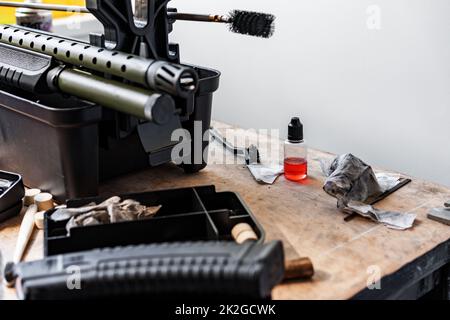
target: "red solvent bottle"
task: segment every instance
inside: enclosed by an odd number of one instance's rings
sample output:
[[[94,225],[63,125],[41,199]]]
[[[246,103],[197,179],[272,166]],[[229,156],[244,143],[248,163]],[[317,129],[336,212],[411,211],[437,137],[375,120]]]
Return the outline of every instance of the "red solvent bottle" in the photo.
[[[303,126],[298,117],[292,118],[288,128],[288,138],[285,142],[284,147],[284,174],[287,179],[293,181],[301,181],[307,177],[307,169],[308,165],[307,160],[307,147],[304,141],[303,136]]]

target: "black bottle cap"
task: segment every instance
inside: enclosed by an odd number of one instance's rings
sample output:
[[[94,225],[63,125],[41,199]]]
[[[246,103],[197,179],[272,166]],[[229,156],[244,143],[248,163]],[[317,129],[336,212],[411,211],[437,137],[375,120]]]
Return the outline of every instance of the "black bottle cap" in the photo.
[[[291,141],[295,142],[299,142],[303,140],[303,125],[298,117],[293,117],[288,127],[288,140]]]

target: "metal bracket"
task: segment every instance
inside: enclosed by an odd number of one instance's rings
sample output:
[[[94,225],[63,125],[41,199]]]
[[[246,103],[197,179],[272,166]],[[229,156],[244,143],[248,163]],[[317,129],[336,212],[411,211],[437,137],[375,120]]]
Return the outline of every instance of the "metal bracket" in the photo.
[[[178,46],[169,46],[168,34],[171,30],[171,22],[167,16],[167,5],[170,0],[148,0],[146,8],[142,8],[146,11],[147,24],[143,25],[137,24],[130,0],[86,0],[86,8],[103,24],[104,30],[105,46],[109,49],[140,55],[149,58],[179,63],[179,57]],[[91,38],[95,39],[95,35]]]

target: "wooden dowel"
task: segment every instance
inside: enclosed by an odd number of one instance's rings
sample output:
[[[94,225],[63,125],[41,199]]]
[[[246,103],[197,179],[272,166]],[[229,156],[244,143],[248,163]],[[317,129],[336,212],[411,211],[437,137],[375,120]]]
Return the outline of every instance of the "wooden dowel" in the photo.
[[[34,201],[35,196],[36,196],[41,193],[41,190],[39,189],[27,189],[25,192],[24,202],[24,206],[29,206],[35,203],[35,199]]]
[[[300,258],[293,260],[286,261],[285,266],[285,271],[284,280],[301,279],[308,279],[314,276],[314,268],[312,262],[309,258],[305,257],[304,258]]]
[[[15,264],[21,261],[27,247],[29,241],[34,229],[35,223],[34,216],[37,212],[37,206],[34,204],[29,207],[24,216],[19,230],[19,233],[14,253],[13,260]]]
[[[47,193],[41,193],[34,197],[35,202],[38,207],[38,211],[46,211],[54,208],[54,204],[53,197],[51,194]]]
[[[311,278],[314,274],[314,268],[311,260],[307,257],[304,257],[293,260],[289,260],[285,262],[285,271],[284,280],[303,279],[307,279]],[[246,223],[240,223],[233,228],[231,232],[234,240],[239,244],[241,244],[247,241],[254,241],[259,240],[257,236],[250,225]]]

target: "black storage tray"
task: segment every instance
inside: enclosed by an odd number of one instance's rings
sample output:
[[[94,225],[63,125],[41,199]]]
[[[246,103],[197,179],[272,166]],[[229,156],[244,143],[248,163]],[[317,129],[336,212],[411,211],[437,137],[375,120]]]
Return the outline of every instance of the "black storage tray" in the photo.
[[[44,252],[46,256],[109,247],[167,242],[186,241],[205,241],[212,240],[233,241],[230,230],[237,224],[243,222],[250,224],[259,238],[259,242],[264,242],[264,231],[253,216],[249,209],[236,193],[230,192],[224,192],[216,193],[214,185],[188,188],[165,190],[119,196],[123,199],[134,199],[147,206],[163,205],[155,217],[145,220],[122,222],[118,223],[72,228],[69,236],[65,228],[67,221],[55,222],[48,218],[55,210],[48,211],[45,215]],[[67,207],[79,207],[93,202],[100,203],[108,198],[102,197],[67,200]]]
[[[18,174],[13,173],[4,171],[0,171],[0,179],[8,181],[12,184],[5,190],[0,190],[0,222],[5,220],[20,213],[22,206],[22,198],[24,197],[25,191],[22,179],[22,177]]]

